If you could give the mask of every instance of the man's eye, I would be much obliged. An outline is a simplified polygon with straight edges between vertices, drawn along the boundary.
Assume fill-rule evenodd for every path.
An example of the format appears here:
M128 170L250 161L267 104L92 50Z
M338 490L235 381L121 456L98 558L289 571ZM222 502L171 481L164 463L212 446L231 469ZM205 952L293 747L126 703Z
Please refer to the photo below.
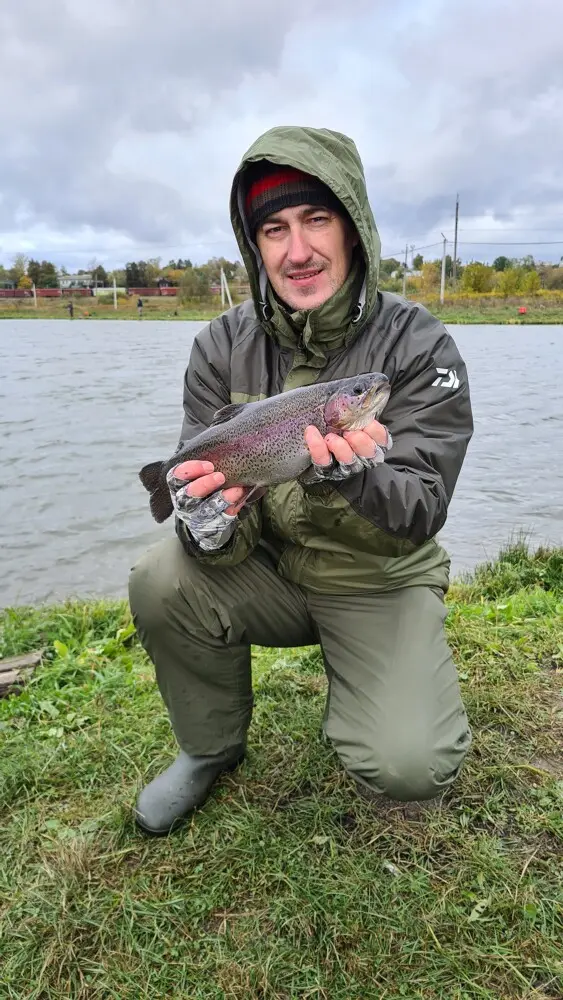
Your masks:
M320 223L324 223L328 221L328 217L324 215L319 215L321 216L317 216L311 217L309 221L316 224Z
M274 226L276 227L271 227L265 230L265 234L268 236L271 235L276 235L280 233L284 227L280 226Z

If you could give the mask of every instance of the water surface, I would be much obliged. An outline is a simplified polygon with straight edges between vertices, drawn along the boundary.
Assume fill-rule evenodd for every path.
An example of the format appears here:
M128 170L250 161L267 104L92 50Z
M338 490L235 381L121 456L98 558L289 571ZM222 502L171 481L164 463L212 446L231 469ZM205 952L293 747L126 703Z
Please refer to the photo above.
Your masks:
M146 546L174 530L171 520L158 527L149 515L147 496L136 476L139 468L148 461L169 455L177 444L182 420L182 382L193 339L203 324L194 322L5 320L0 323L0 453L2 473L0 488L0 606L93 594L124 595L130 566ZM451 326L452 333L468 365L476 428L441 538L451 555L454 574L494 554L512 532L527 531L533 545L563 541L563 399L559 370L563 339L563 327Z

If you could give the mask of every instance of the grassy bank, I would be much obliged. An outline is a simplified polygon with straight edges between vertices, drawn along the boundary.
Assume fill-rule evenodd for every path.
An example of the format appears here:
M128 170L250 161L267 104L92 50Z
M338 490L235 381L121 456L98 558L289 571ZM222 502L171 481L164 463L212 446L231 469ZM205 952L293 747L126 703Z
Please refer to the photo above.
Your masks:
M0 950L3 996L12 1000L173 998L287 1000L294 998L466 1000L563 997L563 672L563 550L529 552L516 545L465 582L451 586L447 625L474 734L474 744L459 780L436 809L385 805L360 796L318 734L326 688L318 650L255 650L256 702L247 762L236 775L223 781L204 810L172 838L147 840L135 830L129 810L137 788L171 761L175 749L149 664L132 632L126 606L121 602L76 603L36 609L6 610L0 620L0 656L45 647L47 659L23 693L0 702L3 824L0 833Z
M555 324L563 324L563 295L555 293L542 293L535 296L526 297L500 298L487 295L459 295L446 297L443 306L437 297L425 297L421 299L429 310L444 322L450 324L520 324L524 325ZM526 307L526 313L522 314L518 311L521 307Z
M143 320L210 320L224 310L219 297L199 302L178 303L174 297L148 297L143 299ZM112 296L78 298L74 300L74 320L102 319L139 321L136 296L118 298L118 309L114 309ZM68 298L63 299L38 299L37 308L34 307L32 299L16 300L0 299L0 319L61 319L70 322L68 310ZM235 296L233 303L238 301Z
M542 293L531 297L500 298L489 295L454 295L447 297L442 305L437 297L412 294L408 296L411 301L420 301L437 317L450 324L563 324L563 293ZM223 310L219 297L200 302L178 303L173 297L144 298L143 320L190 320L209 321ZM118 298L118 310L114 310L112 296L75 299L75 319L121 319L138 321L135 296ZM0 299L0 318L59 319L69 320L67 299L39 299L36 310L32 300L18 300ZM528 311L524 314L518 313L522 306ZM238 301L235 295L234 304Z

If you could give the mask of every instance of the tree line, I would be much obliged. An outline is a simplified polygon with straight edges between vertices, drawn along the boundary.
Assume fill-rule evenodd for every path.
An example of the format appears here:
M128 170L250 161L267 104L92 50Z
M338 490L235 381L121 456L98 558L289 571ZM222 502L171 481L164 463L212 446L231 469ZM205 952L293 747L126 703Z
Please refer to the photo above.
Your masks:
M127 262L126 267L108 271L102 265L92 261L88 270L80 269L75 273L79 276L89 275L88 284L92 287L112 287L114 280L118 287L136 288L143 287L149 288L164 285L179 287L187 298L208 297L211 285L219 284L222 269L228 282L237 285L246 284L248 280L245 268L239 261L230 261L223 257L213 257L204 264L194 266L191 260L179 258L162 265L160 258ZM37 288L58 288L62 277L69 275L65 267L58 269L55 264L47 260L39 261L19 253L13 260L12 267L6 268L0 265L0 284L14 283L17 288L31 289L34 284Z
M180 296L186 299L204 299L209 296L211 286L219 284L222 269L228 281L236 289L248 284L248 276L241 261L230 261L223 257L214 257L201 265L193 265L191 260L179 258L162 265L160 257L128 262L124 268L108 271L93 259L88 270L77 270L78 275L90 274L89 285L99 287L112 287L114 279L118 287L135 288L147 288L165 285L178 287ZM498 256L491 265L478 261L462 264L461 260L456 260L456 291L476 293L496 292L502 296L536 293L542 289L563 291L563 257L561 266L535 261L533 257L513 258ZM0 266L0 284L11 282L19 288L59 288L60 276L68 275L68 271L47 260L39 261L19 253L14 259L11 269ZM427 260L419 253L412 259L412 268L407 271L409 289L427 294L437 292L440 288L442 259ZM380 287L385 290L401 292L404 266L397 258L386 258L380 262ZM453 284L453 261L451 255L446 255L446 280L450 291Z
M481 293L496 292L499 296L526 295L534 294L542 290L563 290L563 257L560 265L538 262L530 255L519 258L510 258L501 254L490 264L474 260L464 265L459 258L456 262L456 275L455 290L461 293ZM442 259L426 260L418 253L412 260L412 269L407 271L408 284L410 288L428 294L440 291L442 264ZM395 258L389 258L381 261L380 274L380 286L384 289L400 292L405 265ZM453 290L453 261L451 255L447 255L445 261L445 276L448 289Z

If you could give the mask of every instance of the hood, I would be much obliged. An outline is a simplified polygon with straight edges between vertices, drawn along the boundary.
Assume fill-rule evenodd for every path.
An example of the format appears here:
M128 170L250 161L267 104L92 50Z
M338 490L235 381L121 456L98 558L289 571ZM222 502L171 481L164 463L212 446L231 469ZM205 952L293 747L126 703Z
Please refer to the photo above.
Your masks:
M234 176L230 200L231 222L249 278L252 295L257 314L263 326L269 329L271 310L268 301L266 273L257 247L252 240L246 223L241 180L245 167L250 163L264 159L277 164L291 166L313 175L329 187L347 210L358 232L365 265L365 281L358 297L358 307L355 320L356 332L360 331L372 314L377 304L377 288L381 243L368 198L363 168L355 143L346 135L332 130L293 126L280 126L271 129L258 138L245 153Z

